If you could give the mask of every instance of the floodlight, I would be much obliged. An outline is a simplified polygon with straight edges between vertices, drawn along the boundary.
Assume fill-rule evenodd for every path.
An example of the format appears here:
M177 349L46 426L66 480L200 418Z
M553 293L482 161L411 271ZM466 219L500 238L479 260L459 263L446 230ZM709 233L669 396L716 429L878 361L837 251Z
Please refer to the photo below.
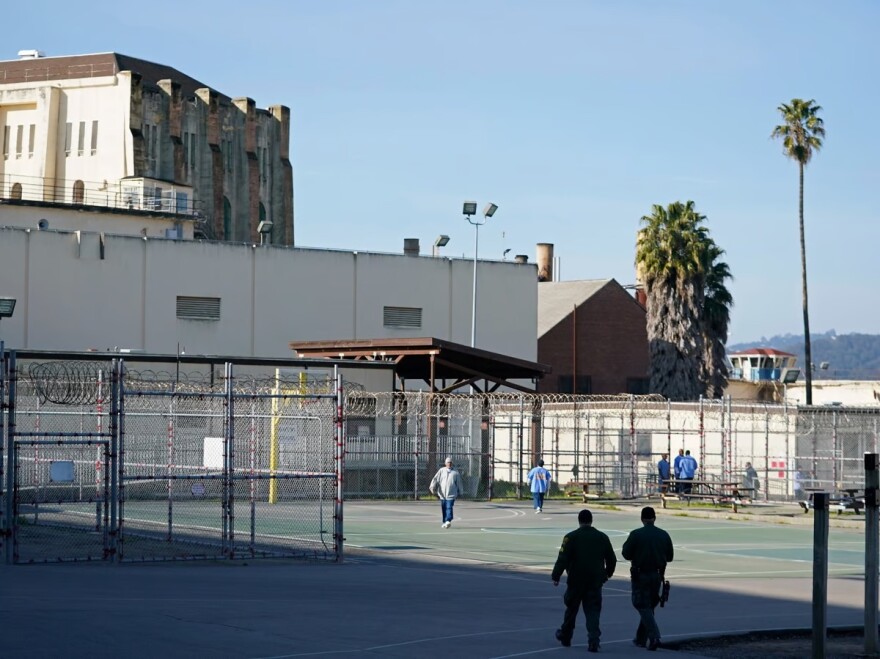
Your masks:
M492 203L488 203L484 209L483 213L485 217L492 217L498 208L497 204Z
M271 233L273 226L273 222L266 220L259 222L258 227L258 232L262 234Z
M450 239L448 235L443 234L438 236L435 241L434 244L435 247L442 247L447 245Z
M468 216L476 214L477 202L473 201L466 201L463 203L462 214Z
M796 382L800 375L800 369L791 368L787 368L782 371L782 375L781 379L784 384L792 384Z
M12 316L13 314L16 303L16 298L8 297L0 297L0 318L7 318Z
M828 370L830 364L828 361L824 361L820 363L820 370Z

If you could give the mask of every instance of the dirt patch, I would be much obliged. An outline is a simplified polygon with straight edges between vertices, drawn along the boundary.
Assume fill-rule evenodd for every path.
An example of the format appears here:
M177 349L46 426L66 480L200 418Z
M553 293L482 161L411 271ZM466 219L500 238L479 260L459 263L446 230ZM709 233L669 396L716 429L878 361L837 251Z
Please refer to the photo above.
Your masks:
M788 632L782 631L699 639L664 644L665 648L684 653L692 653L722 659L763 659L769 657L799 659L812 656L812 635L806 631ZM855 659L865 657L863 630L830 630L826 643L825 659Z

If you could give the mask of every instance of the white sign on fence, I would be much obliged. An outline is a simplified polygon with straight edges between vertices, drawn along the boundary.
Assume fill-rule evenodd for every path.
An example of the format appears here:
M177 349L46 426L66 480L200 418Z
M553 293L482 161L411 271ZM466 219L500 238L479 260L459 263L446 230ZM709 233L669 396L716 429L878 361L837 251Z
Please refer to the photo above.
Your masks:
M212 469L223 469L224 465L224 438L220 437L205 437L203 445L203 466Z

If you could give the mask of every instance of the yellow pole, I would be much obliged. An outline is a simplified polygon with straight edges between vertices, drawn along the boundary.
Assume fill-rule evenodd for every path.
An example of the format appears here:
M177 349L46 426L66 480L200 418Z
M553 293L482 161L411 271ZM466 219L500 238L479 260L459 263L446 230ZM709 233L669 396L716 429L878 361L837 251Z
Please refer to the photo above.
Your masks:
M272 399L272 414L270 428L270 463L269 503L273 504L277 503L277 482L274 476L278 466L279 449L278 440L279 405L280 385L276 371L276 382L275 395Z

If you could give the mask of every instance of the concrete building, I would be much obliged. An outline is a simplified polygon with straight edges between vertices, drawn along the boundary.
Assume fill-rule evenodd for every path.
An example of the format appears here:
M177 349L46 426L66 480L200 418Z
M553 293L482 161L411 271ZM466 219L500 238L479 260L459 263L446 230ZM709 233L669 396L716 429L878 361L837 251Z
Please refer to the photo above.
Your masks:
M367 253L203 241L185 241L94 233L0 227L0 296L17 299L13 317L2 319L0 338L10 348L74 350L126 348L173 355L180 347L189 353L264 357L291 357L290 341L425 337L470 344L473 264L471 259ZM537 276L535 265L506 261L479 261L478 348L536 362Z
M224 241L258 242L260 222L272 244L294 245L292 170L289 158L290 111L280 104L262 110L248 97L231 98L171 67L115 53L108 53L62 57L42 57L38 51L21 51L19 60L0 61L0 137L3 146L0 161L0 199L12 204L28 201L55 206L103 207L180 217L182 225L197 219L197 236ZM87 228L74 225L55 227L75 230ZM142 230L143 214L136 230Z
M539 382L538 391L545 393L608 394L648 394L649 357L645 308L614 279L556 282L547 280L538 284L538 362L552 366L552 373Z

